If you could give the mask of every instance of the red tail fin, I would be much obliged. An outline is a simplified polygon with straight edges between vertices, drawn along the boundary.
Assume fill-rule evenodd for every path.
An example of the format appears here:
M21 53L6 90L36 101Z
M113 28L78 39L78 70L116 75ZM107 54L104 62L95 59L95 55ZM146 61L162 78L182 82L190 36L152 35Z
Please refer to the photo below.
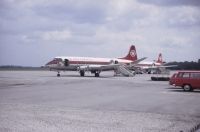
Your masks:
M122 58L119 59L124 59L133 61L137 60L137 56L136 49L134 45L133 44L130 48L129 52L128 52L127 56L126 56Z
M157 63L163 63L162 56L162 54L160 52L158 58Z

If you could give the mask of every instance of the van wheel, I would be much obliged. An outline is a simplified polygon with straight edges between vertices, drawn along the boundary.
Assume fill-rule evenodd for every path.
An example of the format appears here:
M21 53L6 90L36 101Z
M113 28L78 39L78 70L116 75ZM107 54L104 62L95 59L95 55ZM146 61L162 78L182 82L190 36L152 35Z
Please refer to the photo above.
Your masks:
M187 84L183 86L184 91L192 91L193 90L191 86Z

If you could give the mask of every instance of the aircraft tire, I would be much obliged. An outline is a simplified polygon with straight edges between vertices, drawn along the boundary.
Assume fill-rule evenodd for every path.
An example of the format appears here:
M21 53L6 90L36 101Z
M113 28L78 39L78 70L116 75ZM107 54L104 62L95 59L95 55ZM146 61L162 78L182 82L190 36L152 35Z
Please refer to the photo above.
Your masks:
M57 77L60 77L60 74L58 72Z
M99 73L97 73L99 72L95 73L95 77L99 77Z
M80 76L82 76L82 78L85 74L84 70L81 70L80 72Z

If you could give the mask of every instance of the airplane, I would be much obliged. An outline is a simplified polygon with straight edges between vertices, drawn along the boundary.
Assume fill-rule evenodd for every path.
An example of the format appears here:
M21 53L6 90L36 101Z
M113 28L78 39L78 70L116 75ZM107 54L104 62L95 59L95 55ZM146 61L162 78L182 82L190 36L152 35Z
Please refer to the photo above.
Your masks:
M152 67L153 66L157 66L155 67L160 66L163 64L162 58L162 54L160 52L157 60L158 61L143 61L137 64L136 66L142 68L143 69L147 69Z
M163 63L162 55L163 54L159 53L158 58L157 60L151 61L142 61L135 65L135 68L138 68L142 70L142 71L146 71L148 74L155 73L160 73L166 71L166 68L172 67L176 67L178 65L168 65L168 63L164 62Z
M128 69L136 64L146 59L146 57L140 58L142 59L137 59L137 55L135 46L133 45L131 45L131 46L128 53L125 57L119 58L104 58L84 57L80 57L66 56L62 56L56 57L44 66L50 68L50 70L57 71L57 75L59 78L60 74L60 71L79 71L80 75L81 76L85 76L85 72L88 71L89 71L96 76L94 77L99 77L100 72L105 71L109 71L113 70L115 72L120 72L122 75L127 76L134 76L133 72L130 70Z

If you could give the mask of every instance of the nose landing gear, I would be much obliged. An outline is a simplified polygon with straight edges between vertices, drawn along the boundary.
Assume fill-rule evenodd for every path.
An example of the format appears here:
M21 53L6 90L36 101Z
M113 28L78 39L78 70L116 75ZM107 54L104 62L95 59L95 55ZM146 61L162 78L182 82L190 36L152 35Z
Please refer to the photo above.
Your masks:
M95 77L99 77L99 72L96 71L95 73Z
M80 70L80 76L84 77L83 76L85 75L85 71L84 70Z
M57 77L60 77L60 72L58 72L57 75Z

